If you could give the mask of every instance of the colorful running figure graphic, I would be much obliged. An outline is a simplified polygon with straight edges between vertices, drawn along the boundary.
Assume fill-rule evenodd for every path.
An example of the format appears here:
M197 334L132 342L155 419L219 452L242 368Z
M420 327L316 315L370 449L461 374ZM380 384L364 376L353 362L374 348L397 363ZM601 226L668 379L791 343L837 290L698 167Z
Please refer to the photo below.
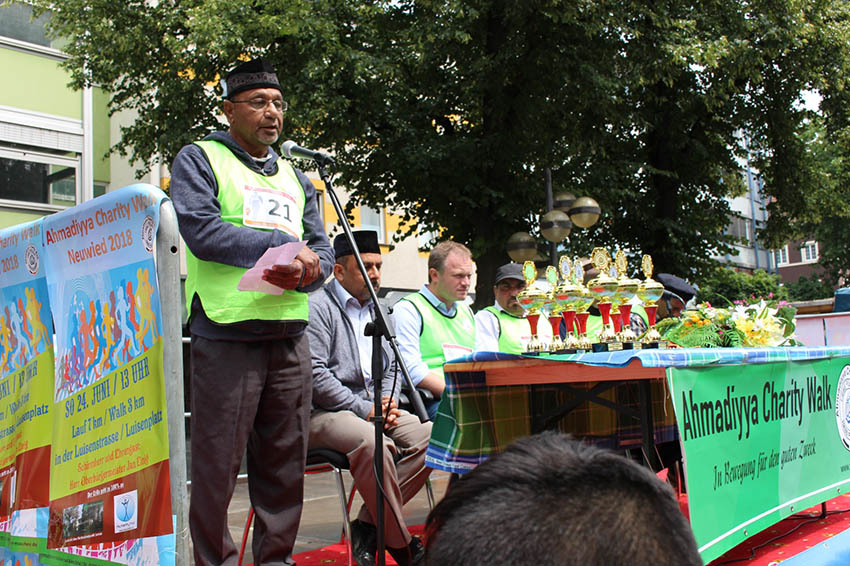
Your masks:
M109 296L109 301L108 305L109 311L109 319L112 323L111 331L113 344L110 349L109 356L114 369L120 365L120 349L122 341L122 335L121 324L119 320L120 315L116 309L115 291L111 290ZM105 313L104 318L107 318Z
M0 314L0 371L11 370L11 367L6 367L10 364L12 357L12 348L10 338L11 334L11 330L7 322L6 316Z
M29 287L24 290L27 297L26 310L29 321L32 328L32 343L34 351L38 353L45 351L50 343L50 338L45 325L40 318L42 304L37 300L34 288ZM42 342L44 347L40 349L39 346Z
M94 321L93 315L90 320L86 320L86 308L82 307L79 313L80 326L79 330L82 341L80 345L83 349L84 355L83 367L88 368L93 366L97 352L97 344L93 325Z
M28 319L28 313L24 307L23 303L23 299L19 297L16 301L17 308L20 315L22 328L24 333L27 337L27 342L32 348L33 342L32 343L33 336L31 331L30 331Z
M19 350L18 357L18 367L23 367L33 356L33 351L31 341L32 336L28 325L22 299L18 298L13 304L12 312L17 315L13 320L13 332L16 332L18 339L18 346Z
M114 321L110 312L110 307L108 303L103 303L102 316L100 324L101 335L104 341L102 351L103 355L101 360L100 369L100 374L104 375L110 371L114 366L112 359L112 355L115 348L115 342L113 334Z
M7 358L8 368L10 371L14 371L18 367L16 364L16 359L21 357L21 340L19 337L19 326L16 322L15 318L12 317L9 306L5 305L5 315L6 325L9 330L8 336L9 346L9 353Z
M102 368L102 361L106 353L105 344L105 340L102 333L102 327L101 304L99 299L90 302L90 322L93 328L95 336L95 345L96 351L93 366L99 369L96 375L103 375L99 372Z
M136 294L136 305L139 311L141 328L137 332L137 341L144 351L148 349L145 346L144 340L149 331L152 336L151 347L158 337L156 316L155 315L151 303L154 290L149 281L149 274L148 269L139 268L137 271L138 287Z
M132 282L126 282L122 281L119 291L117 306L118 312L121 318L122 335L124 339L122 351L122 362L126 362L139 353L139 349L134 330L138 330L139 326L135 319L135 298L132 287Z

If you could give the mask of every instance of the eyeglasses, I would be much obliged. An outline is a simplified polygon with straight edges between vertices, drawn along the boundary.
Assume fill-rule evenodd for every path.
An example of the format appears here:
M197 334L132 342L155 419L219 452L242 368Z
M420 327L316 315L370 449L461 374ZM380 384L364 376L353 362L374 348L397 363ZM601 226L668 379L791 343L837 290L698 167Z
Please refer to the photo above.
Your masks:
M260 97L259 97L248 100L231 100L230 102L237 104L243 103L245 104L249 104L251 108L258 111L263 110L270 104L279 112L285 112L288 108L287 102L279 99L267 99Z
M520 291L524 289L526 285L525 282L519 282L513 283L506 281L502 281L497 285L500 290L505 291L520 290Z

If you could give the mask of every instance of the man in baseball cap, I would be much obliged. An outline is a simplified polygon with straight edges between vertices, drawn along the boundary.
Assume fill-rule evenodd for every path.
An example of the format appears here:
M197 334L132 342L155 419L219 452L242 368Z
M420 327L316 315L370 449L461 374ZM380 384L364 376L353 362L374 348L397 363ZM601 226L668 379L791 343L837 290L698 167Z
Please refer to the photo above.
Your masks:
M515 353L522 353L531 335L530 327L516 296L527 286L522 273L522 266L517 263L509 263L497 268L494 280L494 289L495 300L494 304L483 309L475 315L475 351L485 351ZM538 331L544 331L548 324L539 324Z

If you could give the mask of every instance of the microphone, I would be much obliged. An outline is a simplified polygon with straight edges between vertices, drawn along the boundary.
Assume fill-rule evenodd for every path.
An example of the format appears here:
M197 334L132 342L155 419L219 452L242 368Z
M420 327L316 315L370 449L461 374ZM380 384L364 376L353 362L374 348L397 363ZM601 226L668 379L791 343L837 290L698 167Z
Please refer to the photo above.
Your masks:
M319 165L334 164L334 159L328 154L304 148L299 146L293 140L287 140L282 145L282 154L288 158L302 158L316 161Z

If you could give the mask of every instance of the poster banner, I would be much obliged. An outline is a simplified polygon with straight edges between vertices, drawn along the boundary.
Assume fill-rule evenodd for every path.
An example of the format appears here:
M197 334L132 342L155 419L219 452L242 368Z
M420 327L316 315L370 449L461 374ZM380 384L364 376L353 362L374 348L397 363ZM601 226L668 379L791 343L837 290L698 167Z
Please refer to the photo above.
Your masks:
M157 538L173 532L168 461L168 444L163 377L160 303L153 254L160 204L166 195L149 185L132 185L44 219L43 235L48 293L56 324L54 373L51 380L52 446L49 476L50 495L47 548L41 559L43 564L104 564L103 560L124 564L174 564L173 537Z
M11 564L36 564L47 535L49 469L51 445L51 384L53 372L52 321L44 269L41 220L0 230L0 370L0 487L0 503L5 559Z
M804 361L686 369L668 368L668 378L683 446L689 503L691 524L703 559L707 563L747 538L796 512L844 493L850 485L850 357Z

